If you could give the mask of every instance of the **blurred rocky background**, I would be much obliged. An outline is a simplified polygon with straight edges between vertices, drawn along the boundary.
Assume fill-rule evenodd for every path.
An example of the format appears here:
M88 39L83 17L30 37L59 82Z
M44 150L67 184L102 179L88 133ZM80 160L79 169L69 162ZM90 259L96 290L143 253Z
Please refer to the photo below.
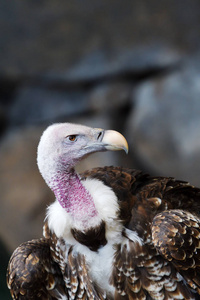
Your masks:
M80 170L101 165L121 165L141 169L152 174L178 177L200 187L200 0L162 0L139 0L98 0L70 1L40 0L14 1L0 0L0 158L0 237L1 241L0 252L0 299L10 299L5 284L5 273L9 255L21 242L42 236L42 229L46 206L53 200L52 194L46 186L38 171L36 164L36 149L41 133L46 126L55 122L75 122L87 125L118 130L126 136L130 146L130 151L128 157L123 153L104 153L96 154L80 166Z

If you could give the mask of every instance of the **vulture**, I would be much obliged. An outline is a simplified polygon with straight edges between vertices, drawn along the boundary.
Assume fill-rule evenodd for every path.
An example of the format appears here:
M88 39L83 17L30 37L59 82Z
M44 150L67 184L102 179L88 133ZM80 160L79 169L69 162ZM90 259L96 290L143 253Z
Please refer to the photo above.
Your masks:
M21 244L13 253L10 259L7 272L7 283L13 299L21 300L30 299L62 299L93 300L113 299L117 300L144 299L153 300L170 299L200 299L200 190L186 182L169 177L163 177L151 176L139 170L120 167L108 166L95 168L80 174L76 171L76 165L91 153L110 150L124 150L128 153L128 145L126 140L119 132L112 130L106 130L68 123L58 123L49 126L42 135L38 146L37 159L39 170L46 183L55 195L55 201L47 209L43 232L44 237Z

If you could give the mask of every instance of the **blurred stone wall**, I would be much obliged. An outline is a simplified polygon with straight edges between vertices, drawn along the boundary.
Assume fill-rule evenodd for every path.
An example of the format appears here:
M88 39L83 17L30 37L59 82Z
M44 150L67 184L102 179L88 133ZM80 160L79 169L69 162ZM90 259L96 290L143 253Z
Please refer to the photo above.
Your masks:
M130 152L128 156L122 153L102 153L95 155L81 165L80 169L106 164L121 165L142 169L152 174L174 176L200 186L200 9L200 1L139 0L65 1L44 0L38 1L14 1L0 0L1 37L0 42L1 55L0 62L0 181L1 198L0 221L0 237L10 252L21 242L41 236L46 207L53 199L53 195L46 186L37 169L36 162L36 150L41 133L46 126L55 122L74 122L92 126L118 130L126 136L130 146Z

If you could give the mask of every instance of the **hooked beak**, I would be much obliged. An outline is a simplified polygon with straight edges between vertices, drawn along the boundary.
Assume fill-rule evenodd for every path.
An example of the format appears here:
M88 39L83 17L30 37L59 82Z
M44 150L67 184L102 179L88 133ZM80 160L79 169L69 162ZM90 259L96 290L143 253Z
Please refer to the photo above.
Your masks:
M112 130L105 130L103 136L103 137L101 142L103 143L106 150L110 150L114 151L123 150L127 153L126 154L128 153L128 144L124 136L120 133L116 131Z
M124 150L127 155L128 151L128 144L126 140L123 135L116 131L112 130L105 130L98 128L94 128L88 138L87 145L83 147L84 155L84 156L95 152L105 151L109 150L113 151Z

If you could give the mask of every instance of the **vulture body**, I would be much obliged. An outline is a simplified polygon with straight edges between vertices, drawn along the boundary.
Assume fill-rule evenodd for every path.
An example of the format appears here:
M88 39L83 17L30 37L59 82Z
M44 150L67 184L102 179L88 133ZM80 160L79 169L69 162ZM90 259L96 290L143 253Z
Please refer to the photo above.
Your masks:
M153 177L140 171L113 166L93 169L82 174L77 174L74 168L77 163L90 153L109 150L128 150L128 145L123 136L114 131L106 131L68 123L53 124L43 133L38 148L38 167L44 179L55 195L56 199L54 203L49 206L44 226L44 238L23 243L14 251L9 263L7 275L7 282L13 299L113 299L117 300L136 299L200 299L200 189L194 187L185 182L165 177Z

